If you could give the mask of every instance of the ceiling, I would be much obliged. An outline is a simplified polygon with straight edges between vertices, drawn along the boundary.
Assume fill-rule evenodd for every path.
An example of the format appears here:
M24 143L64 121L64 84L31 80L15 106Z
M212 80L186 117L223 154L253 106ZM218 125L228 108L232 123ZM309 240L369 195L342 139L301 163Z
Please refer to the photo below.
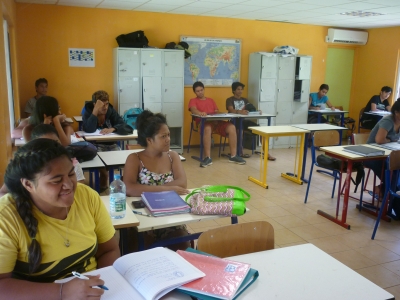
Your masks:
M96 8L141 11L191 15L232 18L267 21L293 23L360 29L400 26L400 0L14 0L20 3L33 3L64 6L74 6ZM345 13L356 14L355 16L343 14Z

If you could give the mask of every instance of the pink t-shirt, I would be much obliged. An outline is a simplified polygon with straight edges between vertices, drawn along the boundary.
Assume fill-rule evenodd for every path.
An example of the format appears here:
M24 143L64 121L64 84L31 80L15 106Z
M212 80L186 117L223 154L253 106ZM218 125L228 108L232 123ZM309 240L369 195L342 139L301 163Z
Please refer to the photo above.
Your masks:
M202 100L196 97L197 98L194 98L190 99L189 106L189 111L191 107L195 107L201 112L205 112L208 114L213 114L218 108L216 104L213 99L209 98L207 98L204 100Z

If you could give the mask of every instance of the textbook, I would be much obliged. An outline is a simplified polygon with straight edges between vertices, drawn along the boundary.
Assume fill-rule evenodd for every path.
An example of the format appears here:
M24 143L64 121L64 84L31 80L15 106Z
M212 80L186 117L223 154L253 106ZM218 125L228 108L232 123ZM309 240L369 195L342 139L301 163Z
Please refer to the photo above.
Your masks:
M178 250L177 253L206 274L206 276L183 285L176 290L202 300L223 299L235 299L251 284L257 279L259 275L257 270L251 269L249 264L233 261L212 256L200 251L189 248L185 251Z
M190 212L190 206L174 191L164 191L162 192L143 192L141 196L142 196L143 201L150 212L154 216L160 216L170 214L186 213Z
M192 265L175 252L166 248L157 247L149 250L128 254L117 259L112 266L107 267L84 273L84 275L96 275L101 274L100 278L105 281L104 285L108 288L101 297L102 300L113 300L111 299L126 300L130 299L141 300L158 299L172 290L181 285L205 276L204 273ZM71 277L61 280L57 280L56 283L66 282L76 277Z
M343 148L343 152L344 151L352 153L363 156L368 156L366 157L373 156L380 156L385 154L385 151L365 146L359 145L361 146L348 146Z

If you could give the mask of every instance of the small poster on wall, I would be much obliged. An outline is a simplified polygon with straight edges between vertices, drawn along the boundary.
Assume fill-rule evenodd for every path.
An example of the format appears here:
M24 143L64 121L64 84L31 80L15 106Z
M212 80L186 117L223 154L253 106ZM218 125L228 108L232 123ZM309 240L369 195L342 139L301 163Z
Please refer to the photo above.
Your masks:
M72 48L71 48L69 48L69 66L72 67L95 67L95 50L93 49Z
M241 45L241 39L216 38L198 37L181 36L180 40L187 43L189 47L188 50L191 54L190 58L185 59L184 72L184 82L185 86L191 86L194 82L199 81L203 82L206 86L223 87L231 86L232 83L240 80Z

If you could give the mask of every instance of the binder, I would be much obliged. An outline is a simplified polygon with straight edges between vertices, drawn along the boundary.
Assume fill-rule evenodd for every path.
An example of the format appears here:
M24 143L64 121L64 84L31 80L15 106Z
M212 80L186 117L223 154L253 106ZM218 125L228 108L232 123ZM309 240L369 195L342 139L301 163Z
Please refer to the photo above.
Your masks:
M344 151L352 153L359 155L368 157L377 156L381 156L385 154L385 152L384 150L380 150L378 149L360 145L361 146L348 146L343 148L343 152Z

